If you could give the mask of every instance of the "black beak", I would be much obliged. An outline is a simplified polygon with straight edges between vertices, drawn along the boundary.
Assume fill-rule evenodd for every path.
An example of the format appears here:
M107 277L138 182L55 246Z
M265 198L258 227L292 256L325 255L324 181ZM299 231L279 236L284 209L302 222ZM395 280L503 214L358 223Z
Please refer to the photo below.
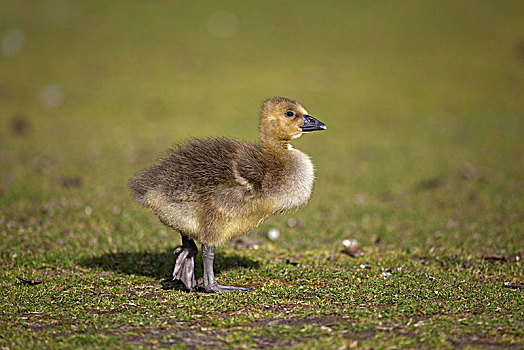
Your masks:
M320 121L308 115L304 115L303 118L304 123L301 127L302 131L304 132L308 132L327 129L326 125Z

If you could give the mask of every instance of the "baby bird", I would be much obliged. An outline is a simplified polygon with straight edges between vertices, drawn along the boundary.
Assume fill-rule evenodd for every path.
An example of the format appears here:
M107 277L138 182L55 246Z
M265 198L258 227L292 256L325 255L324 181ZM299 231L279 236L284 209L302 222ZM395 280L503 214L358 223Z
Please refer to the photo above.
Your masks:
M188 289L193 290L197 287L194 269L198 250L194 240L201 244L204 271L203 286L207 292L247 291L251 288L218 285L215 279L213 267L215 247L229 240L240 237L275 213L281 213L305 204L310 197L314 180L314 168L309 156L289 145L291 141L308 132L326 129L326 125L313 117L296 101L281 97L267 99L262 106L259 118L259 130L260 146L227 138L196 139L171 150L167 156L155 164L141 171L130 180L129 186L134 199L144 207L152 209L162 223L181 233L182 245L175 250L177 256L173 275L174 279L181 280Z

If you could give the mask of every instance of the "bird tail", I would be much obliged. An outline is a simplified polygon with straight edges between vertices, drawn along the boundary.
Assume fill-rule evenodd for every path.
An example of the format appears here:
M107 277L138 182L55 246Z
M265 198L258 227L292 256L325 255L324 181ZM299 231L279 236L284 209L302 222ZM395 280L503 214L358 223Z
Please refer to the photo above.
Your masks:
M149 188L147 179L144 175L144 171L141 171L131 178L129 179L128 186L131 195L135 201L144 206L144 198Z

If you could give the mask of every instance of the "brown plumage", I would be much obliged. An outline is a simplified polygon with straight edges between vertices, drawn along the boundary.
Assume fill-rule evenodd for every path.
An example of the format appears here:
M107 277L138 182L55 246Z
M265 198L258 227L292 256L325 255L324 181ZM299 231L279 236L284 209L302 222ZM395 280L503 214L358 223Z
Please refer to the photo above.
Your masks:
M214 247L246 233L272 214L292 209L306 203L311 193L314 177L313 166L308 156L290 146L288 142L301 136L303 132L326 129L324 124L309 116L303 107L295 101L280 97L265 101L260 112L259 131L261 146L226 138L195 139L170 151L168 155L157 163L143 170L130 180L129 186L136 201L145 207L152 209L164 224L180 232L183 239L183 245L176 250L180 252L175 268L174 277L182 280L188 288L194 289L196 285L193 269L196 250L193 239L202 244L204 264L204 289L211 291L226 291L243 288L219 286L214 279L212 266Z

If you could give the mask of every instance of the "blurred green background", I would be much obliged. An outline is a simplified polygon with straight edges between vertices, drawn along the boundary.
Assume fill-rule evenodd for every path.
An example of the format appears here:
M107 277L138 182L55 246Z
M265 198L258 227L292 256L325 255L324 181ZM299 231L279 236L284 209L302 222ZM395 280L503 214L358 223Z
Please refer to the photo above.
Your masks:
M326 132L306 135L294 144L313 158L317 168L317 181L310 205L296 212L272 219L259 229L259 233L274 225L282 229L282 239L274 244L291 249L320 247L337 251L343 238L355 238L367 246L378 240L393 249L442 247L483 252L487 250L517 250L522 248L524 204L524 3L520 1L400 1L269 1L257 2L235 1L1 1L0 19L3 52L0 58L0 204L3 246L27 252L58 250L89 254L109 250L164 248L176 244L179 235L168 231L150 214L133 203L126 190L127 179L136 171L156 159L167 148L190 137L227 135L256 142L258 108L264 99L278 95L297 99L316 117L329 125ZM35 245L27 247L22 234L14 235L21 219ZM287 219L295 217L305 223L303 228L287 227Z
M254 348L407 348L522 347L522 258L524 231L524 1L40 1L0 0L0 347L13 348L209 347ZM219 247L215 264L219 283L254 287L253 293L216 295L183 292L159 282L172 271L179 235L161 225L153 214L133 202L127 191L128 177L163 154L166 149L189 138L224 135L256 142L259 105L267 98L279 95L299 100L311 114L327 124L327 131L305 135L293 144L311 156L316 166L317 179L310 204L296 211L272 218L248 235L248 241ZM343 240L355 239L364 256L352 257L341 253ZM269 228L280 228L280 238L274 241L267 238ZM197 277L203 272L198 260Z

